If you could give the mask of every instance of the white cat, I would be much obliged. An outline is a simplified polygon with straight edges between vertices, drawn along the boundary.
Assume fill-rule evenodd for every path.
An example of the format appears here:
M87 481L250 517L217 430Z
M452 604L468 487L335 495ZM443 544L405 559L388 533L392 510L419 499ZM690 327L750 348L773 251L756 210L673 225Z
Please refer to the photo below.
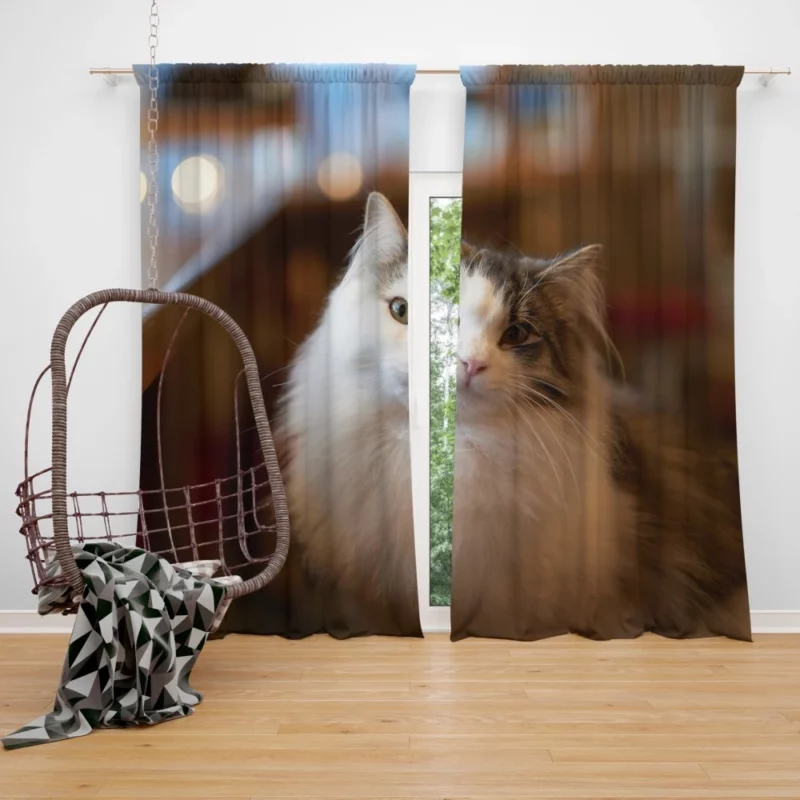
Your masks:
M285 474L294 546L301 550L309 575L364 619L372 633L416 633L419 627L413 533L409 443L408 368L407 233L401 221L385 196L373 192L367 200L363 234L353 251L345 276L330 296L319 325L300 348L291 369L283 406L282 433L288 445L289 459Z

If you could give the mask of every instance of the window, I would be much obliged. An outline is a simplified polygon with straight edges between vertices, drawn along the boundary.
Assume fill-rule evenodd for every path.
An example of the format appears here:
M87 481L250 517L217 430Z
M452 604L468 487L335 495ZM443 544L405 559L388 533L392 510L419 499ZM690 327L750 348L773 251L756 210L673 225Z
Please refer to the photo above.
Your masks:
M454 367L453 338L455 331L458 272L466 94L459 75L419 75L411 88L409 229L410 363L409 371L412 477L416 556L421 621L424 631L449 631L450 569L452 505L452 468L454 432Z
M461 230L461 198L432 198L429 203L430 363L430 477L429 482L430 532L429 537L430 561L429 600L431 606L449 606L451 569L454 471L456 378L458 326L459 275Z
M461 172L451 173L411 174L409 216L410 349L411 447L415 540L421 621L425 631L449 630L450 573L455 395L455 351L457 327L458 266L460 258L461 217Z

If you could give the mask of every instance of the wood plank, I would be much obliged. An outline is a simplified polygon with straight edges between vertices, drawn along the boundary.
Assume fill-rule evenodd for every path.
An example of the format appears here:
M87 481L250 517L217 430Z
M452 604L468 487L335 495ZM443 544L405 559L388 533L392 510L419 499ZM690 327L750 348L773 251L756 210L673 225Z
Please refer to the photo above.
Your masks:
M530 643L484 640L450 643L445 635L418 640L373 637L342 642L319 636L296 642L272 637L233 636L207 644L191 681L206 697L192 716L159 726L99 731L81 739L0 754L0 797L193 797L362 799L491 800L546 798L800 798L800 636L757 637L753 645L720 639L677 642L650 636L623 642L592 642L571 636ZM0 636L0 733L12 730L51 708L67 638L60 636Z
M800 760L794 758L782 763L764 763L751 758L737 763L702 763L701 767L712 780L718 782L756 782L765 787L769 786L773 783L791 783L800 787Z
M610 750L626 752L631 749L692 748L709 747L709 734L686 732L689 728L680 733L614 733L615 729L606 728L601 732L595 733L577 731L573 733L548 732L533 734L504 735L456 734L415 734L410 736L409 748L433 751L437 750L465 749L483 751L492 747L504 750L526 750L532 748L547 748L552 753L569 748L581 749L588 756L582 760L591 761L597 760L592 754L596 752L604 755ZM800 734L792 732L774 734L766 733L732 732L713 734L712 740L715 747L758 751L760 760L763 751L800 748Z
M546 730L565 731L588 725L615 729L619 726L646 731L681 729L691 726L701 732L725 732L725 727L750 725L777 726L774 732L782 732L788 728L794 730L784 716L776 710L678 710L658 711L641 707L610 704L580 709L530 704L512 709L498 709L487 703L483 709L465 708L465 704L442 703L436 708L433 703L380 704L372 705L365 703L337 715L333 706L322 713L318 707L304 714L279 712L275 716L282 721L279 733L456 733L534 733Z
M80 775L74 774L68 770L50 773L30 772L24 774L8 771L4 759L0 781L0 796L5 800L12 795L23 797L54 797L63 798L68 797L87 798L96 797L103 784L103 780L92 774Z
M547 749L533 749L525 751L524 763L513 762L505 752L491 751L483 753L479 760L465 750L427 752L406 747L386 747L379 746L303 748L297 749L262 747L265 737L252 742L239 741L231 746L223 739L213 745L215 774L234 777L242 773L273 773L293 770L306 775L317 773L344 778L349 774L392 771L399 775L414 776L420 775L439 776L452 772L481 774L499 770L505 772L531 772L534 764L550 766L553 762ZM104 774L107 779L115 774L114 763L122 757L128 772L162 774L193 771L204 767L204 761L212 755L205 748L187 747L185 741L160 739L157 746L150 742L131 743L126 753L118 743L111 746L95 741L95 752L98 762L92 770L93 778ZM50 754L29 755L33 747L20 752L8 774L27 775L34 761L40 774L58 771L63 768L64 753L68 745L61 748L62 753L54 753L55 744L50 747ZM698 775L696 763L682 774ZM666 766L667 774L674 774L672 767Z
M551 790L566 786L580 787L586 795L601 787L615 791L653 787L654 781L660 787L693 788L710 786L710 780L697 765L672 764L650 765L581 765L540 763L523 770L504 770L501 777L496 768L465 770L460 767L434 775L413 770L398 771L377 766L371 770L350 771L344 775L350 798L401 797L450 797L460 792L499 798L526 794L533 786ZM268 772L245 771L235 775L210 775L202 788L202 797L305 797L326 798L341 795L341 787L326 771L312 772L288 770ZM119 774L110 777L98 793L97 797L175 797L192 780L191 772L161 773L156 781L136 773L127 776Z
M597 746L589 748L557 747L548 749L553 761L559 763L576 762L580 763L591 762L609 763L614 762L645 762L649 763L680 762L692 763L701 762L732 762L737 763L751 761L755 755L759 763L764 764L776 762L793 762L800 763L800 743L794 747L781 747L771 746L759 748L729 746L717 744L713 747L703 746L663 747L659 745L646 744L639 747L618 747L609 742L605 747Z

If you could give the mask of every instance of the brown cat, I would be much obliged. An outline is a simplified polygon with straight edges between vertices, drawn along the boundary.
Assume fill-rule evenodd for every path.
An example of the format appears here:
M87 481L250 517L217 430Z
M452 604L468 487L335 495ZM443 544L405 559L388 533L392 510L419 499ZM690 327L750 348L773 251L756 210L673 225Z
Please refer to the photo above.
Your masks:
M615 352L606 332L604 296L598 275L599 247L593 245L548 261L464 246L461 274L453 545L452 628L454 640L470 635L531 639L573 631L595 638L631 637L649 629L673 637L721 634L749 640L750 634L735 452L723 453L718 443L689 442L679 422L648 411L625 386L610 378L609 355Z

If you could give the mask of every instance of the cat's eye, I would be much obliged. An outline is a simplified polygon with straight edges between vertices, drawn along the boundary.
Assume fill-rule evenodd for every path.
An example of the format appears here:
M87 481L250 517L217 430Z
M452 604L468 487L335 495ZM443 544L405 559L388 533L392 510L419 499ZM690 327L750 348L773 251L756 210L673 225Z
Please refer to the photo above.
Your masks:
M530 327L526 325L517 323L510 326L505 330L501 337L499 344L504 347L516 347L526 344L530 344L540 340L540 339Z
M404 298L396 297L389 301L389 309L393 318L400 323L406 325L408 324L408 303Z

